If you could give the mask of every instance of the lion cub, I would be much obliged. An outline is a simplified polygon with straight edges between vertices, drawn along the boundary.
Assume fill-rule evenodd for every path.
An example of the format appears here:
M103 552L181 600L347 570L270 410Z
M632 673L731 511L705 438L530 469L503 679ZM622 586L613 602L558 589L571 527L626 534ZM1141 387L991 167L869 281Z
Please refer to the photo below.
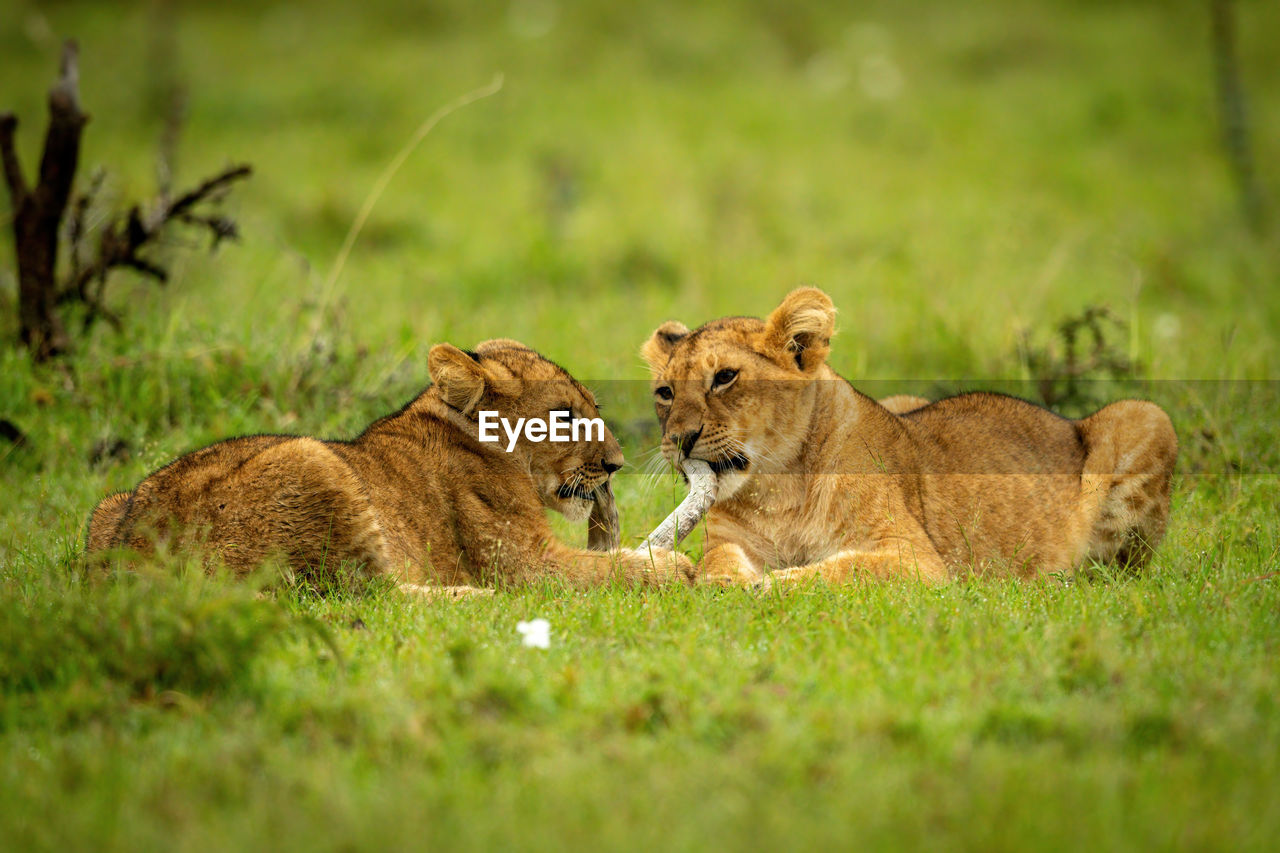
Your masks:
M693 567L687 557L669 552L584 551L555 540L542 509L549 506L575 521L586 520L599 501L612 500L608 479L624 463L621 448L608 429L585 430L572 441L533 441L526 434L514 440L481 441L479 417L547 419L551 411L570 411L573 418L599 418L594 396L560 367L515 340L490 340L469 353L444 343L431 348L427 365L434 384L398 412L379 419L352 441L323 441L308 437L267 435L233 438L181 457L145 478L133 491L109 496L92 512L86 550L91 553L118 547L149 553L159 541L178 549L196 548L236 572L248 572L274 556L300 572L324 571L344 562L364 564L368 573L387 574L423 592L445 586L518 582L550 576L582 587L616 578L643 583L689 581Z
M1141 566L1164 535L1177 442L1169 417L1153 403L1130 400L1113 403L1083 420L1068 420L1021 399L986 393L965 394L933 403L917 398L890 398L884 406L857 391L826 364L836 311L825 292L809 288L793 291L765 321L737 316L713 321L692 332L676 321L661 325L641 349L650 369L664 456L674 462L686 456L706 460L717 474L717 500L708 513L706 553L701 569L710 582L790 582L817 577L836 583L858 576L911 577L938 583L959 573L996 567L1022 574L1066 570L1092 560Z

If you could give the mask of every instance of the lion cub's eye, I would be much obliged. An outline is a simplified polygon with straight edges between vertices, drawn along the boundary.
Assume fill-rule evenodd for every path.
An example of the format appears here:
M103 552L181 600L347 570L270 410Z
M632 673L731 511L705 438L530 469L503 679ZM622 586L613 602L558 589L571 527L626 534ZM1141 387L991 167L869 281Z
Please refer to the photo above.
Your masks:
M663 402L669 402L673 400L674 394L671 388L667 386L659 386L654 392L656 398Z
M713 378L713 389L725 387L733 382L737 377L739 371L734 369L724 369L717 372Z

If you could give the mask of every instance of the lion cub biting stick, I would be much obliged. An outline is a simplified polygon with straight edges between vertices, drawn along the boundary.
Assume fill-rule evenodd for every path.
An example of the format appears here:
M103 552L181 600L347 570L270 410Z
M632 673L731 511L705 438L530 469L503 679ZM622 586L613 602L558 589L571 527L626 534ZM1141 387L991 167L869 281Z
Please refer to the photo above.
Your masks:
M556 577L579 587L615 579L646 583L689 582L694 568L687 557L664 550L600 552L572 548L555 539L542 510L549 506L574 521L591 520L593 542L604 532L606 548L616 545L616 517L609 480L624 462L619 443L599 421L599 431L566 431L569 441L532 441L528 433L511 443L481 440L480 412L515 422L547 419L551 412L569 412L572 419L598 419L594 395L561 368L521 343L503 339L487 341L468 353L444 343L430 349L428 365L433 384L400 411L377 420L353 441L323 441L308 437L265 435L233 438L183 456L145 478L134 490L109 496L91 514L87 552L121 548L147 553L162 541L170 548L199 550L208 558L242 574L275 557L297 572L327 571L345 562L364 564L366 573L391 575L415 592Z
M826 364L836 309L820 289L794 290L765 321L738 316L715 320L694 331L673 320L659 327L641 349L649 366L664 455L673 463L704 459L715 477L715 500L707 516L706 552L700 571L710 583L788 583L813 578L839 583L863 574L941 582L960 573L994 567L1025 575L1071 569L1091 560L1143 566L1165 532L1177 442L1169 417L1154 403L1132 400L1118 401L1081 420L1069 420L1021 399L986 393L965 394L933 403L903 396L878 403L857 391Z

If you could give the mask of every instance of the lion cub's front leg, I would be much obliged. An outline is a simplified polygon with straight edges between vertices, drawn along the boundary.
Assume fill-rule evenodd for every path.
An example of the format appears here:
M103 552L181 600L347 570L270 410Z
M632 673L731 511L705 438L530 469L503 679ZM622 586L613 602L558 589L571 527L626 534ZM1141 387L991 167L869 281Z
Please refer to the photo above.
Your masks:
M742 547L735 543L726 543L712 548L706 553L699 567L698 583L706 585L725 586L754 586L766 580L767 576L748 556Z
M595 586L617 580L645 585L689 584L695 576L695 566L687 556L678 552L654 548L642 551L628 548L608 552L579 550L554 541L546 550L538 568L539 574L563 578L578 586Z

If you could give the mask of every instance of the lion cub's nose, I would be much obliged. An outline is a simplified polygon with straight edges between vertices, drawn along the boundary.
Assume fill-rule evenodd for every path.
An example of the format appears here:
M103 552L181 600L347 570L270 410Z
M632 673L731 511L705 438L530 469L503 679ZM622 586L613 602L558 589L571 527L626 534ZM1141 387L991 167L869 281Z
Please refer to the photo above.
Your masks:
M680 434L671 436L671 440L675 447L686 456L690 453L700 437L702 430L698 429Z
M601 464L607 475L611 475L615 472L621 469L622 465L621 463L605 460Z

